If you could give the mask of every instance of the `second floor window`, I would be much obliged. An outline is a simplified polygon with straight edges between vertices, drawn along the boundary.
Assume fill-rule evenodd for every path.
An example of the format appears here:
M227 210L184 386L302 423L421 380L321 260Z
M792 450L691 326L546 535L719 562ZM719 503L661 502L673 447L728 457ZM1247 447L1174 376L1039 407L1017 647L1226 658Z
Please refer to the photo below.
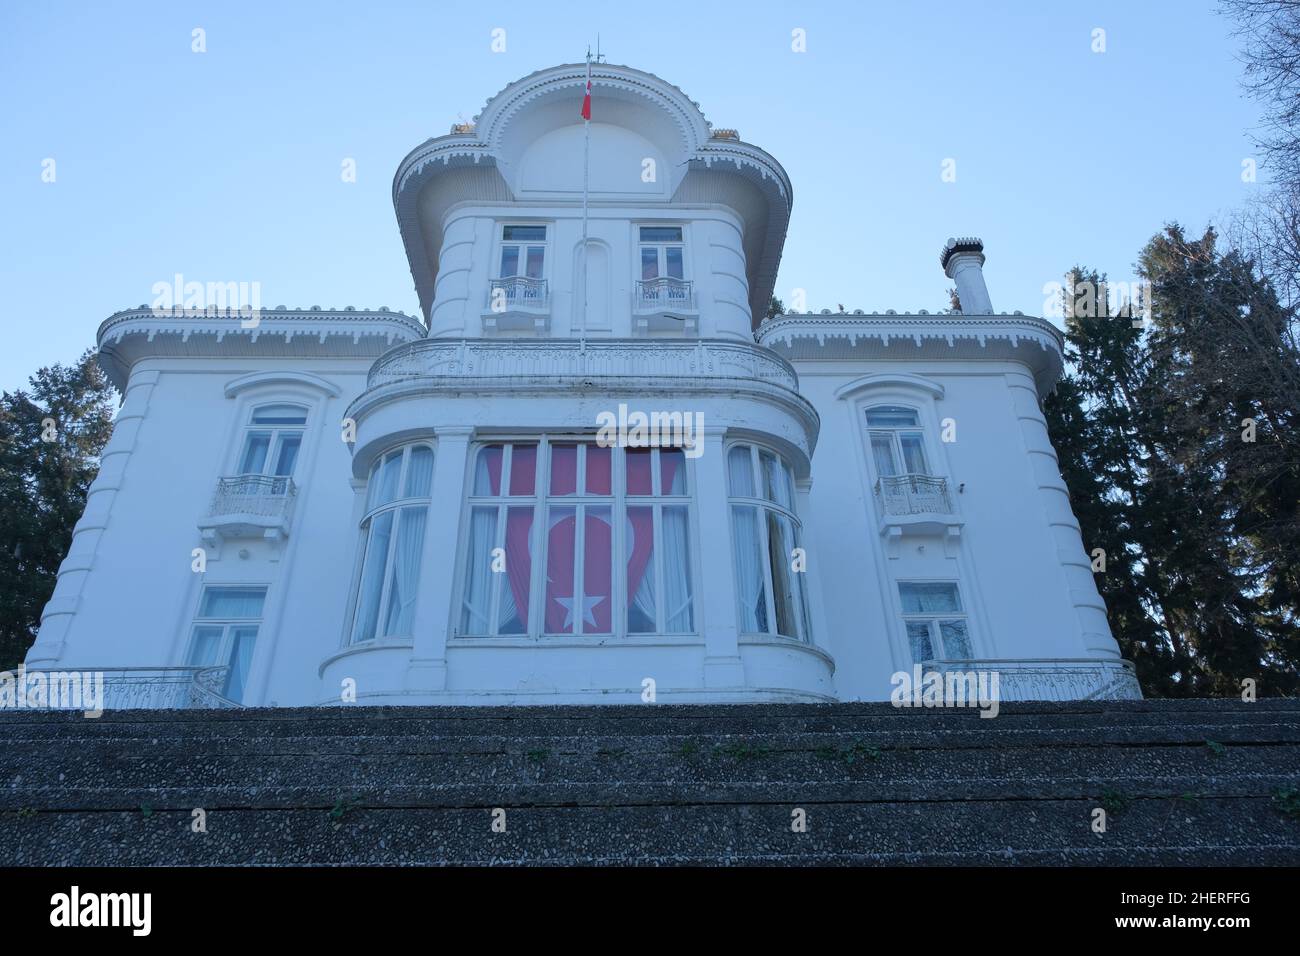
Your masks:
M533 279L543 279L546 247L547 229L546 225L504 225L502 233L499 278L523 277Z
M292 476L302 444L306 421L306 410L298 405L277 404L259 406L253 409L245 435L237 467L239 475L287 477Z
M684 280L684 247L682 226L640 226L639 232L640 279L644 281L664 278Z
M880 406L866 410L866 416L873 460L879 477L884 478L907 475L927 477L930 473L924 445L924 437L916 409L899 406Z

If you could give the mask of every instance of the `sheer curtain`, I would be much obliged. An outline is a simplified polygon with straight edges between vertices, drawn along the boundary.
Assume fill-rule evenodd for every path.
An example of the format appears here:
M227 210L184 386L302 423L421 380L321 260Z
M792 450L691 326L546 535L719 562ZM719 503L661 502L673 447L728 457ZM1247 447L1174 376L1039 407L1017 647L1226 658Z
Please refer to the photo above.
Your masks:
M687 511L686 507L665 507L662 513L664 576L665 631L669 633L686 633L694 630L689 555L689 544Z
M496 507L473 508L471 513L469 546L466 558L466 579L461 626L462 633L481 635L491 634L490 607L492 575L491 567L492 561L491 550L494 544L497 514Z
M230 669L227 679L226 696L235 701L241 701L246 685L258 631L257 627L244 626L235 629L230 661Z
M383 631L385 636L410 636L417 594L421 552L427 512L424 507L402 509L393 561L393 567L385 625Z
M763 569L761 564L759 531L755 507L733 506L732 510L735 533L734 541L736 565L742 617L742 631L749 633L766 633L768 629Z
M651 633L657 631L653 551L654 547L653 509L645 506L629 507L626 525L626 552L628 589L630 596L628 612L628 631L638 633Z
M428 497L430 493L433 465L433 450L426 446L417 446L411 449L407 466L406 485L404 492L404 497Z
M394 512L389 511L376 516L371 524L363 571L352 641L356 643L373 639L376 628Z
M232 619L256 619L261 617L266 590L262 588L210 587L205 590L199 616L203 618Z

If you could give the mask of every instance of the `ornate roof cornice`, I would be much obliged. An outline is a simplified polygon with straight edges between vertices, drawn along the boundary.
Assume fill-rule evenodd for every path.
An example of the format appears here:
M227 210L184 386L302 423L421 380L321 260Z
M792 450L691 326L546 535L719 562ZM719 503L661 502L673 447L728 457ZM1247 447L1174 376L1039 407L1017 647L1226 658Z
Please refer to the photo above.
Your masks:
M1044 319L1020 314L978 316L903 314L789 314L766 321L758 329L755 340L793 360L980 360L995 359L1016 361L1030 367L1041 394L1048 394L1063 371L1063 334Z

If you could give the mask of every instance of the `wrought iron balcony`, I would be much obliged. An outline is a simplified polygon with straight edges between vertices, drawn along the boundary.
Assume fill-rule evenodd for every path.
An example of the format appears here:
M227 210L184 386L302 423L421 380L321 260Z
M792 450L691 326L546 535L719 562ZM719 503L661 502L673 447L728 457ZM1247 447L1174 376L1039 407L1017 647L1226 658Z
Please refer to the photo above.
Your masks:
M1142 694L1132 664L1127 660L1083 658L1063 659L1008 659L934 660L921 663L922 672L964 674L995 671L998 675L998 700L1003 701L1064 701L1116 699L1121 700L1141 700Z
M86 699L75 701L63 700L53 689L67 684L70 674L78 677L83 685L87 679L93 681L102 674L103 688L102 708L106 710L135 709L209 709L241 707L239 703L224 696L230 668L223 666L203 666L100 668L55 668L25 669L26 675L43 674L51 689L47 699L47 709L86 710Z
M288 533L298 488L290 477L253 474L219 477L208 513L199 526L205 540L216 543L218 538L264 537L277 546Z
M550 309L549 292L547 280L522 276L491 279L487 306L484 312L484 326L488 329L515 329L530 327L544 330L549 319Z
M659 277L647 280L637 280L634 296L634 310L638 312L655 312L666 311L692 312L696 311L693 281L669 277Z
M882 478L876 483L875 493L884 515L952 514L953 510L946 478L914 474L907 474Z

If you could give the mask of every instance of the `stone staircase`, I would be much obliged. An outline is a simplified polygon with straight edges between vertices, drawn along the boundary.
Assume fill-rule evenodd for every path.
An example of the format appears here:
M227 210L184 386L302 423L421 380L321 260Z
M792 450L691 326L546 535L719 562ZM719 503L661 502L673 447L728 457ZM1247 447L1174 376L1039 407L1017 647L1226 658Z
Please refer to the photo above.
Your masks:
M378 864L866 864L1300 865L1300 701L1270 700L1251 704L1234 701L1132 701L1004 704L998 717L984 720L973 710L898 710L886 704L464 708L373 708L115 711L93 720L69 713L0 712L0 862L11 865ZM1105 834L1090 828L1097 806L1108 811ZM800 809L807 829L794 831Z

